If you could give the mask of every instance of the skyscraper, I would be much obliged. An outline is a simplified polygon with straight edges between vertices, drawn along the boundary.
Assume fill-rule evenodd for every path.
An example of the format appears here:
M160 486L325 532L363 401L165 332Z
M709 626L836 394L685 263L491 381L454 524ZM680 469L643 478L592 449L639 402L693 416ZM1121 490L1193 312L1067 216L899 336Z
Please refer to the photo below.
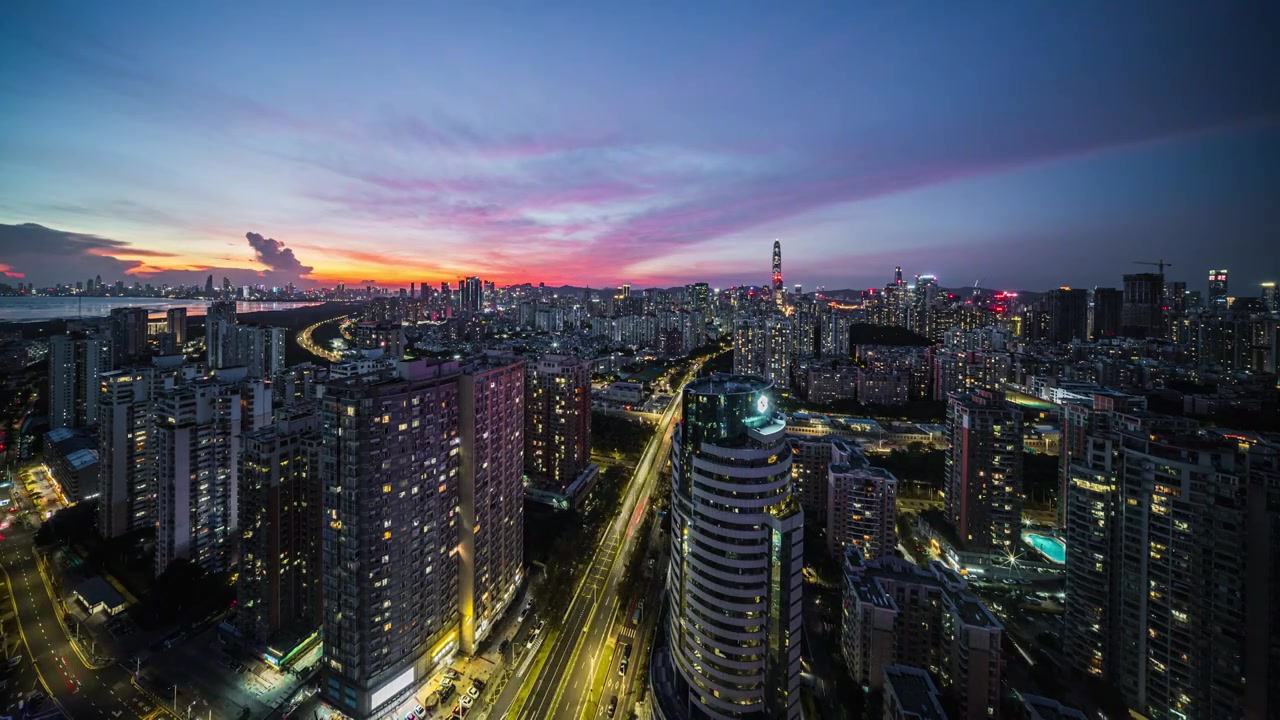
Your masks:
M76 332L65 335L54 335L49 338L49 420L51 428L86 427L97 423L98 414L99 374L113 369L113 355L109 338L93 333Z
M1280 296L1277 292L1277 286L1275 282L1265 282L1261 284L1261 297L1265 308L1267 312L1274 313L1280 312Z
M459 600L462 651L472 653L477 643L485 638L515 595L522 577L524 517L523 512L525 362L514 356L486 355L469 362L459 380L460 459Z
M780 241L776 239L773 246L772 267L772 292L776 303L781 304L783 300L784 292L784 282L782 272L782 258Z
M590 466L591 442L591 405L590 364L582 359L565 355L547 355L527 365L526 379L525 450L524 461L526 472L533 477L565 488Z
M682 394L683 417L672 443L672 542L667 594L671 607L670 644L681 685L677 690L687 704L688 716L719 719L756 717L799 718L799 667L802 641L800 620L803 511L792 493L784 418L773 409L772 384L758 377L718 374L691 382Z
M454 363L401 362L395 371L329 381L323 395L321 472L323 512L324 651L321 690L324 699L352 718L375 718L406 697L457 644L458 536L458 365Z
M1209 270L1207 301L1209 310L1217 312L1226 310L1228 303L1228 269L1213 269Z
M242 435L238 474L238 501L240 546L237 625L245 639L265 644L281 633L301 640L320 627L322 616L322 580L321 557L322 515L319 458L321 438L319 414L313 405L299 404L275 410L272 424Z
M1018 547L1022 505L1022 438L1020 413L1006 407L1002 392L990 390L951 394L948 402L947 431L949 446L945 459L944 507L963 549L972 551L1013 554Z

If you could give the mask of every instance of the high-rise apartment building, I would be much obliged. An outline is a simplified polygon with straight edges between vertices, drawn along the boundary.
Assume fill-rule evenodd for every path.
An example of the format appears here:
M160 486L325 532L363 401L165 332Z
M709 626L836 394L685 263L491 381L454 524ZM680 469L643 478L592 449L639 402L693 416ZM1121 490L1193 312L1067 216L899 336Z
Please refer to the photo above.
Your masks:
M1086 462L1089 452L1088 440L1091 434L1108 431L1113 413L1130 413L1146 410L1146 397L1107 390L1093 392L1087 401L1071 401L1063 404L1061 413L1062 419L1059 459L1059 526L1066 528L1071 465Z
M840 461L857 452L843 439L832 435L811 437L797 435L789 438L792 461L791 465L792 493L799 500L809 520L824 522L827 516L829 466L834 462Z
M143 366L103 373L99 378L98 415L99 462L99 507L98 532L108 540L136 530L155 526L156 501L154 446L156 442L151 407L160 392L194 376L194 368L176 365L167 367Z
M524 461L527 475L555 485L567 486L589 467L591 451L590 363L582 359L565 355L545 355L540 360L528 362L526 375L525 454Z
M670 641L681 696L690 717L720 719L765 717L800 718L799 676L802 639L800 621L803 511L793 494L784 418L773 409L773 385L759 377L718 374L690 382L682 397L683 417L673 440L671 460L673 465L671 555L668 578L668 596L671 608Z
M456 647L458 623L458 484L459 465L458 368L456 363L400 362L395 371L329 381L323 394L321 472L323 513L324 655L320 691L325 700L352 718L376 718L405 697Z
M779 389L790 388L795 336L791 320L781 315L759 318L743 318L736 323L734 338L734 373L758 375L770 381Z
M232 341L234 357L226 358L234 361L234 366L241 366L246 368L249 377L258 378L270 378L284 371L286 346L289 332L284 328L250 325L235 325L228 334Z
M829 468L826 526L828 551L834 558L840 558L847 547L857 547L868 560L892 555L897 544L896 521L897 478L886 469L872 466L862 453L855 449L835 457Z
M462 651L470 654L489 633L517 592L523 573L523 500L525 393L525 361L514 356L486 355L469 362L459 379L460 461L459 500L460 504L458 585Z
M1124 274L1124 284L1121 329L1123 335L1131 337L1160 337L1163 324L1164 275L1159 273Z
M235 300L225 300L211 303L205 317L205 337L207 366L211 369L219 369L238 365L234 329L236 325L236 316L237 306Z
M156 531L155 572L158 577L176 561L185 560L213 573L226 570L235 562L238 549L238 459L242 434L267 425L271 416L270 391L262 380L248 380L242 370L234 374L200 379L159 393L153 406L156 492Z
M166 311L166 331L172 335L175 343L179 349L187 342L187 308L183 307L178 308L171 308Z
M237 626L245 639L265 644L280 636L301 640L319 628L322 620L322 575L321 560L322 510L319 459L321 439L319 414L313 404L297 404L275 410L272 424L243 434L238 465L238 498L240 549Z
M841 651L856 682L876 690L891 682L891 668L896 663L929 670L960 712L959 718L998 718L1001 694L1003 625L974 594L970 593L963 577L936 559L926 569L892 555L868 561L857 547L848 549L844 558L844 609L841 631Z
M1069 343L1074 340L1085 340L1089 337L1088 316L1088 291L1084 289L1063 287L1049 291L1045 298L1049 320L1048 340L1060 343Z
M99 375L114 368L110 339L93 333L76 332L65 335L54 335L49 338L49 420L51 428L86 427L96 424L98 413Z
M845 360L850 356L850 334L851 328L855 321L855 316L848 311L836 310L831 310L820 314L820 348L821 356L825 359Z
M1213 269L1209 271L1207 300L1209 311L1225 311L1228 306L1229 299L1228 276L1228 269Z
M946 457L946 475L944 481L944 507L964 550L1011 554L1018 548L1022 503L1022 438L1020 413L1006 406L1002 392L978 389L970 393L957 393L950 396L948 404L947 431L949 446Z
M1122 313L1124 294L1122 290L1111 288L1094 288L1090 310L1089 337L1095 340L1120 335L1122 324Z
M1066 603L1064 643L1068 660L1079 672L1097 677L1112 677L1118 653L1119 580L1122 547L1121 520L1121 433L1148 433L1158 430L1194 429L1195 421L1149 414L1142 409L1138 399L1105 404L1095 399L1094 405L1068 405L1074 437L1064 440L1063 478L1064 482L1063 509L1068 598Z
M484 296L483 283L479 277L468 277L459 280L459 310L464 314L470 314L479 313L484 306Z
M1280 312L1280 294L1277 293L1277 284L1274 282L1265 282L1261 284L1261 296L1264 308L1266 312L1275 313Z
M1276 542L1280 535L1280 448L1257 445L1245 452L1237 441L1190 433L1160 431L1120 436L1121 540L1118 610L1113 681L1130 704L1152 720L1203 720L1226 717L1265 718L1280 715L1280 692L1273 681L1279 671L1280 631L1274 609Z
M110 323L111 341L115 365L119 366L140 360L146 355L147 349L149 313L145 308L136 307L112 308L110 315Z
M1280 653L1273 599L1280 583L1275 572L1280 522L1280 447L1246 443L1201 431L1193 420L1138 411L1114 410L1085 435L1084 452L1075 454L1070 464L1066 522L1067 595L1064 649L1069 662L1079 671L1105 679L1120 690L1128 704L1146 717L1163 720L1229 717L1262 718L1276 715L1280 693L1273 682Z
M916 275L916 283L912 291L909 321L909 327L918 334L927 338L933 338L936 330L933 326L934 315L931 311L938 297L939 290L936 277L932 275Z

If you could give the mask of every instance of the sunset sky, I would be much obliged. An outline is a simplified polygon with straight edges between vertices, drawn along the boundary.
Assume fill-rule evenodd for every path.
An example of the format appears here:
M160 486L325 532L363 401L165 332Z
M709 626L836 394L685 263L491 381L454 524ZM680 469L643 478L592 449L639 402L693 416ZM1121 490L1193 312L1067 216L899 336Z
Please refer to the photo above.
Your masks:
M0 274L50 285L94 276L202 284L209 273L241 283L437 282L474 274L503 283L674 285L701 279L720 285L767 282L772 241L782 239L786 283L843 288L885 284L894 269L939 275L944 285L985 285L1034 290L1066 284L1114 286L1143 259L1173 261L1169 276L1201 289L1209 267L1229 267L1233 294L1256 294L1257 283L1280 276L1280 15L1277 3L1081 2L931 3L344 2L343 10L306 3L69 3L17 0L0 6L0 99Z

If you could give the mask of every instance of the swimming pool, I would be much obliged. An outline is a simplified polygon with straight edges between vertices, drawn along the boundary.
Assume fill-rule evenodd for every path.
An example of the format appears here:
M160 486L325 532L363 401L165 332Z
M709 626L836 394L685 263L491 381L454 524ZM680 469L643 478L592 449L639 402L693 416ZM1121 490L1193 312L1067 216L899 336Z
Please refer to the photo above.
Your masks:
M1061 540L1052 536L1034 532L1023 532L1022 540L1037 550L1055 564L1065 564L1065 543Z

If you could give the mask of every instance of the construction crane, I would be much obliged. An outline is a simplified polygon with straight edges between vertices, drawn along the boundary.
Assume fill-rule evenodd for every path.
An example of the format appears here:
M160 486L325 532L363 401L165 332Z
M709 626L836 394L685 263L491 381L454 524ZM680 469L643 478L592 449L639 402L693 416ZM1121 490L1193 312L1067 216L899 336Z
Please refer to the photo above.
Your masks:
M1152 262L1134 261L1134 264L1138 264L1156 266L1159 268L1160 274L1164 275L1164 268L1167 266L1172 267L1174 263L1167 263L1162 259L1157 262Z

